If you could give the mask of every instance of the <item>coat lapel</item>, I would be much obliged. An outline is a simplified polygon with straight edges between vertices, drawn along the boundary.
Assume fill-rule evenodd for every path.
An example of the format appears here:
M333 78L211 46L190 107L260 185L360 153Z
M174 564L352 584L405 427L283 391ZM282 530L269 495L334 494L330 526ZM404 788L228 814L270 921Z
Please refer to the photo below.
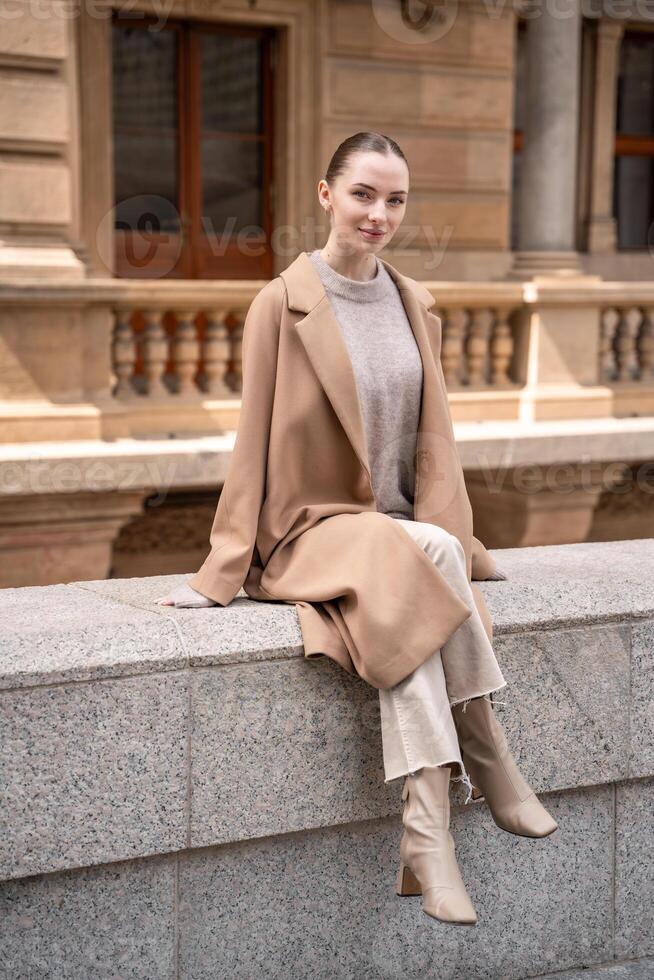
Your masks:
M346 344L321 280L307 252L301 252L291 265L281 273L287 288L288 308L307 314L295 323L295 328L318 378L338 417L359 460L371 479L365 431L353 368ZM433 315L426 311L435 301L426 288L416 281L404 276L382 259L382 263L397 285L421 356L423 368L423 387L418 435L418 449L421 444L423 432L431 431L428 420L432 417L432 403L439 389L434 358L438 355L431 346L427 321Z

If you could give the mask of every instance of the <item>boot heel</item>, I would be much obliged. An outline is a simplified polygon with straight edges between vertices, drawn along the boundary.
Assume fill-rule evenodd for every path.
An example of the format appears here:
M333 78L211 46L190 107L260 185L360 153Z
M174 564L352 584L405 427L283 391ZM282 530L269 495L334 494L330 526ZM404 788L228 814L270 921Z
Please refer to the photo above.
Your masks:
M422 888L420 883L408 866L401 862L400 865L397 878L396 893L401 896L422 895Z

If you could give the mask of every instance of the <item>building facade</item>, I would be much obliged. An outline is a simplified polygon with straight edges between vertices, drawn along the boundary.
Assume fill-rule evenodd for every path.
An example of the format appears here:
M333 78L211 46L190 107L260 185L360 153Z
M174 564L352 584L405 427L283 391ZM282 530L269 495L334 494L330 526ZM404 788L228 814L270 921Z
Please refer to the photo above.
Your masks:
M0 0L0 431L5 445L0 470L0 545L6 557L0 586L194 569L206 551L208 529L238 418L242 319L256 291L304 249L320 248L328 232L316 187L338 142L358 130L378 130L398 140L411 164L411 187L406 219L384 257L431 288L443 326L442 360L479 536L491 547L653 535L654 531L654 280L654 17L643 3L527 3L502 6L458 0L176 0L130 3Z

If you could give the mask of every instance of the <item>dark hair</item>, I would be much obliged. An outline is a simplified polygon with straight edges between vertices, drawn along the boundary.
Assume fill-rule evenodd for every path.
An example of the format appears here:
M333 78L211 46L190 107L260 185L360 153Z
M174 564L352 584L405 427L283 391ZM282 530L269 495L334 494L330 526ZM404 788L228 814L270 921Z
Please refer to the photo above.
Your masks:
M391 138L383 134L375 132L359 132L347 138L338 146L331 159L324 178L328 184L332 183L336 177L343 173L351 156L358 152L378 152L384 154L393 153L404 161L408 165L405 155L397 143Z

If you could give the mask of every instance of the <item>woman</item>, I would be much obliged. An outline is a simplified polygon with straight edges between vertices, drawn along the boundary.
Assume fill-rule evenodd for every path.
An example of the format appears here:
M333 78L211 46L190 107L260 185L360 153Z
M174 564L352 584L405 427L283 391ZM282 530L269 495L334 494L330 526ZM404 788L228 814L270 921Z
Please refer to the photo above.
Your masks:
M449 828L449 785L453 766L470 790L466 801L485 798L498 827L520 836L545 837L558 827L519 772L488 696L506 685L492 647L492 625L483 597L471 578L504 578L481 543L472 536L472 515L456 447L440 360L441 322L428 308L435 302L425 288L377 257L403 222L409 189L409 168L398 143L379 133L357 133L340 144L317 188L321 204L329 214L331 229L324 249L302 254L254 298L244 325L242 405L236 441L211 532L211 553L191 580L157 602L186 608L228 604L243 585L250 598L296 604L307 658L326 655L379 690L385 781L405 776L402 797L405 802L397 890L399 895L422 894L424 912L446 922L475 923L477 918L460 873Z

